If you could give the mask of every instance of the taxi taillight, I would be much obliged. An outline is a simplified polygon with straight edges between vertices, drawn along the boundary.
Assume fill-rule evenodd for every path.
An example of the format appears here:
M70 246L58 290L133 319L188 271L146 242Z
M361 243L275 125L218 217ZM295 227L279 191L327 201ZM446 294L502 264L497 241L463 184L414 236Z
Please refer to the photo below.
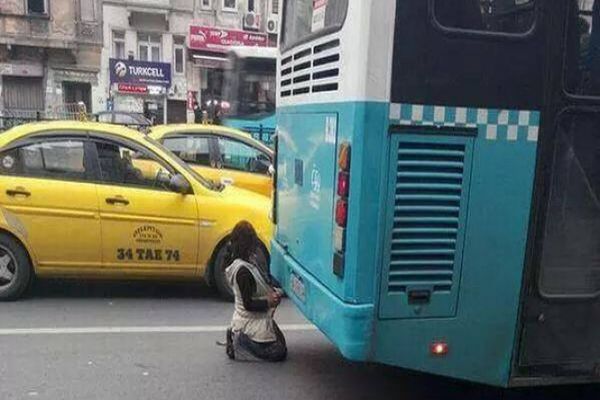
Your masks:
M334 238L333 272L338 276L343 277L344 269L344 264L346 229L348 221L349 204L348 202L350 187L350 170L351 148L350 143L342 143L339 148L338 159L339 170L337 180L337 198L335 208L335 221L336 225L333 232Z

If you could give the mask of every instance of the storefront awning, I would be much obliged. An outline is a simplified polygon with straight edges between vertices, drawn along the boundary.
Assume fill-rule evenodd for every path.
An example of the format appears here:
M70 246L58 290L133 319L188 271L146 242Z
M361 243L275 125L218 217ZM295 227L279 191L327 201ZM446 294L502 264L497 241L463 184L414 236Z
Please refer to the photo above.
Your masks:
M226 67L227 59L225 55L215 54L210 55L202 53L192 53L192 58L195 65L205 68L219 69L223 69Z

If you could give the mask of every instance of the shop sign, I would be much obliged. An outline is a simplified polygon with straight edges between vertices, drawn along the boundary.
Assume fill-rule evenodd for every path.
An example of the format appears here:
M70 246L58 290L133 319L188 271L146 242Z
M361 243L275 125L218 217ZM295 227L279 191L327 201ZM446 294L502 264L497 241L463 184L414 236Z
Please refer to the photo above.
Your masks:
M252 46L267 47L268 43L268 38L267 34L235 30L191 25L189 32L189 48L196 50L205 50L217 52L227 52L228 47L237 46Z
M158 85L167 87L171 85L171 64L167 63L151 62L133 60L117 59L109 59L110 79L110 83L122 83L144 85Z
M8 76L33 77L42 77L44 74L42 65L32 64L5 63L4 63L0 63L0 75Z
M148 87L144 85L138 85L123 83L119 83L117 88L119 92L123 93L140 94L144 94L148 93Z
M187 109L191 111L192 110L194 110L194 107L195 101L197 97L197 91L188 91L187 94Z

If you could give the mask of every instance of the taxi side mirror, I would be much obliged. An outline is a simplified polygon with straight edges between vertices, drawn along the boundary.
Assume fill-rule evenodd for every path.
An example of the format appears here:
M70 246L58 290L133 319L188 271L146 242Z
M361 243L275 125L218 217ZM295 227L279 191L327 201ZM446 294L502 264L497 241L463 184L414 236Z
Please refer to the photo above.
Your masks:
M275 172L275 167L271 163L268 167L268 173L270 176L274 176L276 171Z
M169 186L172 191L179 193L183 195L191 194L191 187L188 181L180 174L173 174L170 179Z

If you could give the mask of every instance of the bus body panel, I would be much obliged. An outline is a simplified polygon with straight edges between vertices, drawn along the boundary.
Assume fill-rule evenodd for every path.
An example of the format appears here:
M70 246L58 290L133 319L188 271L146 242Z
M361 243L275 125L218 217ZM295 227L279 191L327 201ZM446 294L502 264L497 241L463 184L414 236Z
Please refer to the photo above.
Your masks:
M447 318L419 318L377 319L374 336L375 360L388 364L500 386L508 385L513 350L514 346L529 222L529 215L536 158L539 112L466 109L467 123L477 125L477 136L474 141L468 211L460 275L454 277L456 284L460 283L456 316ZM449 349L447 356L435 357L430 353L431 345L440 341L446 343ZM436 133L423 134L429 141L439 137L441 143L446 140L447 132ZM496 132L497 116L503 120L508 115L509 124ZM444 107L444 115L456 115L457 108ZM410 122L414 127L429 123L424 119ZM428 305L415 305L410 308L421 308L420 313L426 313ZM438 126L455 125L455 120L440 122ZM485 114L492 117L478 123L476 118ZM513 125L517 125L517 137L509 135ZM390 165L390 173L396 171L396 165ZM380 295L384 300L387 294L383 291ZM391 124L398 124L401 120L393 120Z
M373 304L351 304L340 300L337 296L314 277L311 272L295 261L278 242L274 239L271 250L271 272L306 318L313 322L336 346L346 358L356 361L367 361L370 353L371 339L374 314Z
M373 304L378 283L377 266L373 261L379 257L378 248L383 233L377 229L381 212L380 203L384 177L380 172L385 164L387 156L386 148L389 105L381 102L349 102L282 107L278 109L278 147L277 210L295 210L294 213L278 212L276 240L295 261L306 267L317 280L342 301L352 304ZM344 266L342 276L336 275L333 269L334 247L332 241L333 235L336 182L339 169L337 165L337 153L341 143L351 144L350 192L348 226L346 230ZM325 138L328 129L327 120L335 116L336 137ZM303 175L303 188L295 182L297 172ZM285 277L275 275L279 281ZM318 193L314 192L315 186L319 188Z

